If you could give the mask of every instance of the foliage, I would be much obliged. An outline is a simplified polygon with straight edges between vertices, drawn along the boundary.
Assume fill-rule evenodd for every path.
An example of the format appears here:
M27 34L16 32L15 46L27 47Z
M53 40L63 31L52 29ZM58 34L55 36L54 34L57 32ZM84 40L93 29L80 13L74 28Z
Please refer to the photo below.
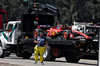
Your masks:
M72 21L87 22L92 22L96 23L96 22L100 21L100 0L34 0L35 1L37 1L45 4L47 3L55 6L58 7L61 15L61 22L64 23L68 23L66 24L70 25L74 22ZM8 11L9 13L9 20L15 20L20 19L22 14L25 13L27 13L27 7L24 5L23 5L21 0L0 0L0 7ZM94 16L94 21L93 18L93 14ZM32 1L33 1L33 0L30 0Z
M9 12L9 20L16 20L21 19L21 15L24 13L26 13L27 9L28 8L24 7L21 0L0 0L0 7L4 9Z

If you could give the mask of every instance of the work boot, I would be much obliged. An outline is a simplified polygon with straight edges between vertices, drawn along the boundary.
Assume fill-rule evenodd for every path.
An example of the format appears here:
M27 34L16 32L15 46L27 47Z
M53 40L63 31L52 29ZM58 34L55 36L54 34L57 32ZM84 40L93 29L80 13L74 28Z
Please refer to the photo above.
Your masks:
M41 65L44 65L43 61L42 63L41 61Z
M34 64L38 63L36 62L38 61L34 61Z

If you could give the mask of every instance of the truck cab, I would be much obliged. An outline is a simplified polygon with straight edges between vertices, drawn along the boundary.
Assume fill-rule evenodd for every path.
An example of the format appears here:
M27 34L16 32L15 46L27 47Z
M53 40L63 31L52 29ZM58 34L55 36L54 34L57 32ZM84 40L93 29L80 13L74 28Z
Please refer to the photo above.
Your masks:
M8 22L8 23L5 31L1 33L0 40L5 39L6 42L4 43L9 44L17 44L17 38L21 35L21 31L19 27L21 27L20 24L21 26L21 22L19 21L12 21ZM1 38L1 36L2 36L2 37Z
M21 26L21 21L12 21L8 22L8 23L5 31L0 33L0 57L5 57L6 53L8 55L10 55L10 50L9 52L5 52L9 50L7 49L12 47L11 46L18 44L17 43L18 38L21 34L20 26L21 28L20 24Z
M8 38L7 40L6 38L7 42L5 43L10 44L17 44L17 40L18 38L21 34L21 28L20 30L21 25L21 21L10 21L7 25L6 31L4 32Z

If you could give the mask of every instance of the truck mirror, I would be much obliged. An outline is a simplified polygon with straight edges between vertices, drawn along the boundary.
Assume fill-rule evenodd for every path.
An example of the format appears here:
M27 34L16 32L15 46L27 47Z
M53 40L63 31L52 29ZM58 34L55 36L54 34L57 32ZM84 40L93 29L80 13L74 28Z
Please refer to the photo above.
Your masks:
M2 30L0 30L0 33L4 31Z

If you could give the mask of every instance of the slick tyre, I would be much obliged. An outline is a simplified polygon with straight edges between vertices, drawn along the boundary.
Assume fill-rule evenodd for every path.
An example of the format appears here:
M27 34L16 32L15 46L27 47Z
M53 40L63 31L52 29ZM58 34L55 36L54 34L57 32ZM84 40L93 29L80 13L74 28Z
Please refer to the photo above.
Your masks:
M35 29L33 33L35 39L38 35L39 37L39 33L44 31L41 29Z

